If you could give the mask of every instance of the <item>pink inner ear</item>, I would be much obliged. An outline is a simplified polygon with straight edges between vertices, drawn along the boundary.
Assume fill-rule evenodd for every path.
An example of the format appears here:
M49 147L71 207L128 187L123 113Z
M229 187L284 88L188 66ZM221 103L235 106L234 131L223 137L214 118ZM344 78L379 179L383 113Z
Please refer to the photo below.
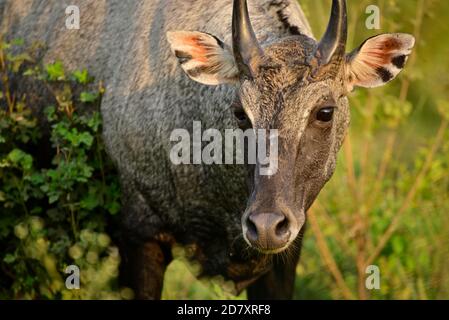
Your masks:
M200 62L205 63L207 62L207 53L208 51L206 47L203 42L202 42L200 37L196 36L190 36L192 37L187 37L182 41L184 46L185 45L191 47L190 55L191 54L193 58L193 59Z
M377 64L365 59L363 59L362 62L367 65L373 68L375 68L379 66L381 64ZM382 56L382 55L378 53L369 53L371 52L367 53L370 55L374 55L379 57L380 59Z
M394 79L400 72L403 68L408 56L409 56L414 45L414 40L413 36L402 34L387 34L374 37L366 41L355 53L351 54L348 62L348 66L347 70L348 78L352 85L366 87L377 87Z
M379 49L385 51L390 52L392 51L401 49L402 46L400 41L397 39L393 38L389 38L389 39L384 40L379 47Z
M171 49L186 74L192 79L200 83L208 85L217 85L227 83L235 83L238 79L238 70L230 47L214 36L206 33L185 31L171 31L167 33L167 40L169 41Z
M390 64L393 54L397 51L401 49L401 42L394 38L390 38L378 43L375 48L364 50L363 54L368 56L370 58L375 61L375 63L367 59L363 59L363 62L369 66L373 67L377 67L383 65Z

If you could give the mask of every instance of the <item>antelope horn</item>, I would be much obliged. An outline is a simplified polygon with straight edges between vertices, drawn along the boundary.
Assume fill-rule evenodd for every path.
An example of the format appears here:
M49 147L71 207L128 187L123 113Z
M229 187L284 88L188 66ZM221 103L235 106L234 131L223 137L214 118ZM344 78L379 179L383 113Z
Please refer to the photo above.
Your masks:
M322 66L330 64L337 64L342 60L346 53L347 31L347 17L346 0L333 0L330 20L325 34L320 42L319 42L317 51L315 57L318 61L319 66Z
M252 78L254 74L254 68L255 62L264 54L258 42L250 21L247 4L247 0L234 0L233 7L232 34L234 56L241 75Z

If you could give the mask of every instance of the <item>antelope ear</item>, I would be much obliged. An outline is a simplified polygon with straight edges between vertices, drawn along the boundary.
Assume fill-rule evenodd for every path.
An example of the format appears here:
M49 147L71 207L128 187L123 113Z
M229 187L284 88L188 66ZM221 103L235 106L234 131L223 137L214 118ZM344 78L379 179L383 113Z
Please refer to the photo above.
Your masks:
M181 66L187 75L192 79L200 83L208 85L217 85L227 83L236 83L239 79L239 72L231 48L214 36L206 33L181 31L167 32L167 38L171 46L172 52L178 59Z
M415 43L415 38L407 34L383 34L371 38L367 40L357 49L346 56L346 73L348 88L350 92L356 86L370 88L381 86L394 79L403 69L407 61L408 57L411 53Z

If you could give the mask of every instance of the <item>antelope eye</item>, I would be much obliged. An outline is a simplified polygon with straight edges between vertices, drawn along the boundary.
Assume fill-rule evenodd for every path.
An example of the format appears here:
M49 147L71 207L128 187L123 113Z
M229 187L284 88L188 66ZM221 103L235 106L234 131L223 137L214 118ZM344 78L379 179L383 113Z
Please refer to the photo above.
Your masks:
M242 121L246 121L247 119L246 113L242 110L238 110L234 112L234 114L237 119L237 120Z
M328 122L332 121L334 113L335 107L324 107L319 110L316 115L316 119L321 122Z

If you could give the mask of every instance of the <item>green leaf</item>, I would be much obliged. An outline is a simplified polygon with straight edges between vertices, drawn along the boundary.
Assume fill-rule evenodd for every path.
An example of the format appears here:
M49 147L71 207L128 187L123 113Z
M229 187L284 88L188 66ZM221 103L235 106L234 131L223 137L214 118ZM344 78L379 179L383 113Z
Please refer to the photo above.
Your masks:
M17 39L13 39L11 42L12 45L17 46L23 46L24 44L24 39L22 38L15 38Z
M29 155L19 149L15 149L9 153L7 157L7 158L12 164L20 167L26 170L30 170L32 167L33 162L33 158Z
M91 77L86 69L85 69L81 71L77 70L74 72L73 72L72 76L75 80L77 82L80 84L85 85L91 83L93 80L93 78Z
M0 50L2 50L6 51L10 49L11 48L11 44L7 42L0 42Z
M41 185L45 182L45 178L43 174L38 172L34 172L29 178L29 181L34 185Z
M46 108L45 107L44 112L46 116L48 121L52 122L56 120L57 120L56 109L54 106L50 106Z
M8 58L9 61L11 66L11 70L15 73L17 73L24 62L33 62L33 60L29 54L27 53L20 53L20 54L12 56L13 55L9 55Z
M107 208L109 212L111 215L115 215L120 212L121 207L119 203L115 201L109 204L108 204Z
M3 260L5 263L10 264L14 262L15 262L16 258L15 255L11 254L7 253L9 254L6 254Z
M91 211L100 205L100 200L95 192L96 190L92 188L90 188L88 194L82 199L80 204L81 206L81 208Z
M28 68L23 72L23 76L35 76L38 72L37 68Z
M34 74L34 70L29 68L30 69L26 69L23 73L23 76L33 76Z
M78 137L79 144L83 144L89 147L93 144L94 139L92 135L87 132L81 133Z
M99 94L98 93L86 92L82 92L80 95L80 101L84 103L90 103L94 102L99 98Z
M48 78L51 81L64 81L65 79L65 72L61 61L57 61L53 64L49 64L46 66L46 70Z
M51 195L49 198L49 204L52 204L58 201L60 197L60 195L58 194L53 194L55 195Z

